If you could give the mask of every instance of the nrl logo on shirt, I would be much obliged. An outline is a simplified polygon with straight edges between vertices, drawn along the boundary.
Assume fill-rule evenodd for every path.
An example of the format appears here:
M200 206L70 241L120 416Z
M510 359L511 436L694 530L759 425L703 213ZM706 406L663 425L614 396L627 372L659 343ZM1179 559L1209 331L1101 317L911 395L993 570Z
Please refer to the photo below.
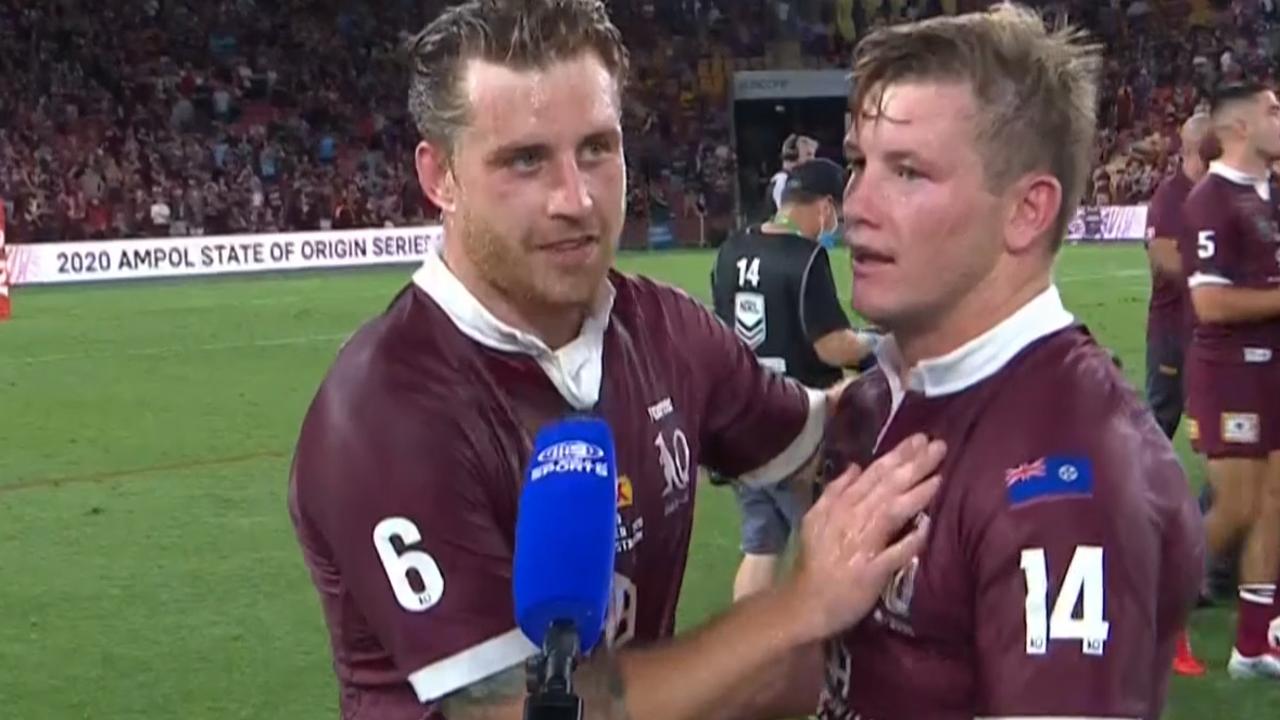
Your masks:
M737 336L752 349L759 347L765 340L767 333L765 306L764 296L758 293L739 292L735 296L734 329Z

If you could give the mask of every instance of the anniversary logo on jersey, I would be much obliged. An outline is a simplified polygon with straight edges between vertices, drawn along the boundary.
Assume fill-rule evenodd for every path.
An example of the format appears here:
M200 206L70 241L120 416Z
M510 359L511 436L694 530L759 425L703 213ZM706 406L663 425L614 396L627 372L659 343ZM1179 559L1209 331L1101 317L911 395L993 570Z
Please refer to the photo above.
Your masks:
M734 307L734 326L735 334L746 344L754 350L764 342L767 332L765 307L765 298L761 293L740 292L735 294Z
M662 494L665 516L669 516L690 501L690 485L694 468L692 451L687 434L684 429L681 415L669 396L649 406L648 414L655 427L656 433L652 441L665 483Z

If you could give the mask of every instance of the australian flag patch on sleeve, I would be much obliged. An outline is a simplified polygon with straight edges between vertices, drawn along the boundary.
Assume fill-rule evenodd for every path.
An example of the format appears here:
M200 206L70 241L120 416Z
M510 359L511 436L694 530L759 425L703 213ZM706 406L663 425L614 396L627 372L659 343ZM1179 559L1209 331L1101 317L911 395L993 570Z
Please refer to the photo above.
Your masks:
M1091 496L1093 491L1092 465L1088 457L1046 456L1030 462L1005 470L1006 493L1010 504L1015 506L1037 501Z

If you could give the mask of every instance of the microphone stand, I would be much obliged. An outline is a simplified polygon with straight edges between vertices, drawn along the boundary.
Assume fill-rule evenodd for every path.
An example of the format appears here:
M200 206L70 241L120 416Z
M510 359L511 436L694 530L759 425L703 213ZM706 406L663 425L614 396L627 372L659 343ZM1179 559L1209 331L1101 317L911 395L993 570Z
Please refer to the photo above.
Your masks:
M577 663L579 636L573 622L565 620L555 620L544 638L543 652L529 659L526 664L528 696L524 708L524 720L583 720L582 701L573 690L572 675Z

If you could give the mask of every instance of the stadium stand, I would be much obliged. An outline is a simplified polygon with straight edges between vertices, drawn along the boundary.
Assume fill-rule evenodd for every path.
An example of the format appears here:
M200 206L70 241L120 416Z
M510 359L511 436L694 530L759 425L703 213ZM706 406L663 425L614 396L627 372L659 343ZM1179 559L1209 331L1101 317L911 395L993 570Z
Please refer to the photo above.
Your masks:
M408 35L447 2L346 3L335 0L51 0L41 3L0 0L0 194L8 208L10 242L24 242L398 226L428 221L435 213L418 190L411 163L415 133L405 111L404 76L399 51ZM987 3L960 0L645 0L609 3L635 57L625 116L630 194L625 246L644 246L649 221L669 222L681 244L706 243L734 225L734 182L760 182L777 168L738 168L731 148L726 93L734 70L846 66L857 33L881 24L976 8ZM1039 3L1049 21L1066 16L1089 27L1109 48L1095 173L1085 202L1123 204L1144 201L1171 166L1179 125L1216 81L1238 76L1271 79L1279 43L1275 0L1243 0L1228 4L1199 0L1071 0Z

